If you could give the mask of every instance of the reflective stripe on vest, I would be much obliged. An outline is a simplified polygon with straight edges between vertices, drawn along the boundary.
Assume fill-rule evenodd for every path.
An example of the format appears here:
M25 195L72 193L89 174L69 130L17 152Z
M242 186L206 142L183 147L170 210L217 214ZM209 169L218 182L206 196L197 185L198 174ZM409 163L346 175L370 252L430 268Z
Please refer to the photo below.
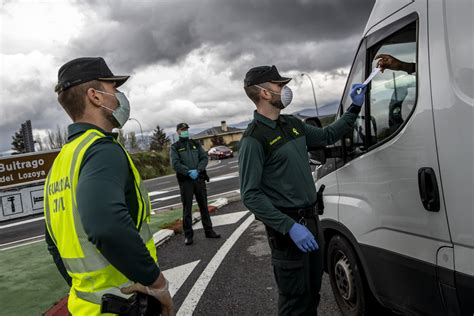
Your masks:
M96 130L89 130L64 146L55 161L49 173L45 183L44 202L45 222L52 239L58 248L65 266L73 281L71 291L74 291L79 298L95 304L100 304L102 295L106 293L111 293L126 297L130 297L120 293L119 288L133 283L111 265L88 239L81 222L76 202L75 192L82 160L87 149L96 141L106 135ZM131 158L123 147L131 169L133 173L138 206L136 225L141 237L154 260L157 261L156 251L149 225L151 208L148 194L142 183L140 176ZM80 301L76 304L85 304Z

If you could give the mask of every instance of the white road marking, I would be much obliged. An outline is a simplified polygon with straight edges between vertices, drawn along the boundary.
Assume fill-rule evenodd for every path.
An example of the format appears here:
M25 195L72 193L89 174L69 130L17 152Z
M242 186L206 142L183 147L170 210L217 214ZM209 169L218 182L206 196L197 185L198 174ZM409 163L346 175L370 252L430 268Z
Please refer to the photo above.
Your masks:
M30 240L44 237L45 235L44 234L36 236L23 239L10 242L2 244L0 244L0 248L1 247L13 244L21 243L21 242Z
M218 165L218 166L206 169L209 171L211 171L224 167L224 165Z
M0 229L5 229L11 227L22 225L28 223L37 221L44 220L44 216L42 217L40 217L27 220L10 224L5 225L1 226L0 225Z
M165 277L169 282L169 291L172 297L173 297L184 283L189 276L198 264L199 264L200 260L198 260L193 262L176 267L168 270L162 271Z
M208 199L231 193L240 193L240 190L236 189L238 190L233 190L221 193L216 194L214 195L208 196ZM169 205L168 205L161 207L152 209L152 211L156 211L164 209L173 207L182 205L182 203L177 203ZM196 204L193 199L193 206L197 205Z
M237 228L216 253L198 279L182 304L176 315L192 315L202 295L205 291L214 274L231 248L243 233L255 219L254 215L252 214Z
M174 195L168 196L161 198L155 199L151 201L152 203L155 202L163 201L172 199L178 197L180 197L179 193L178 195Z
M221 164L222 163L220 160L218 161L212 166L207 168L207 170L213 170L217 168L214 166L217 166Z
M245 216L248 212L249 211L241 211L239 212L235 212L227 214L211 216L211 220L214 228L215 227L227 225L234 224L236 223ZM194 230L201 229L203 228L202 223L203 222L197 222L193 227Z
M235 172L231 173L217 177L213 178L211 178L209 182L212 183L221 181L237 177L239 176L239 174L238 172Z
M20 247L36 243L43 241L45 239L40 239L38 240L37 240L26 243L18 245L5 248L1 249L0 250L0 251L4 251Z
M173 174L168 175L155 178L144 180L142 181L146 183L148 182L155 181L161 179L167 178L173 176L175 176L174 172Z
M238 160L236 160L228 162L228 164L238 163Z
M163 194L170 192L171 191L165 190L167 191L155 191L149 192L149 196L151 197L152 196Z
M230 169L234 169L240 167L238 166L239 165L230 167Z

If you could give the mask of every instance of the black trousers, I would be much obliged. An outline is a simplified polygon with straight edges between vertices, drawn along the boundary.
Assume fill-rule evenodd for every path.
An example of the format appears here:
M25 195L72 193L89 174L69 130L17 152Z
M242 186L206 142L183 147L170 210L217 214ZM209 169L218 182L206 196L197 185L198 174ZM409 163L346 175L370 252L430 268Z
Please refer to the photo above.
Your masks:
M317 309L320 299L320 293L323 271L323 260L324 239L321 232L321 227L319 222L319 218L315 215L314 217L306 219L306 226L314 235L319 247L317 251L306 253L300 251L288 235L283 235L269 227L266 227L268 239L270 244L274 276L279 290L278 309L278 315L317 315Z
M209 232L213 230L211 221L208 209L207 194L206 184L204 180L200 179L197 180L188 179L179 181L181 199L183 206L183 230L186 238L193 238L192 219L192 208L193 196L195 195L199 208L201 216L201 220L205 233Z

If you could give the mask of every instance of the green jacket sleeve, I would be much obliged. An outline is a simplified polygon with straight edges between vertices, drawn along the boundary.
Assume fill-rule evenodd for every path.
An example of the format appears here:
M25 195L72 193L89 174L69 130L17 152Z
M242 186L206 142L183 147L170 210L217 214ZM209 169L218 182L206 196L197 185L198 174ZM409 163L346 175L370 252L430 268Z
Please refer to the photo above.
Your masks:
M183 164L182 165L181 160L178 152L175 147L176 146L171 146L170 153L170 157L171 163L173 168L176 172L186 176L188 174L189 168Z
M306 141L307 146L311 147L316 146L324 146L332 144L336 142L353 129L357 114L348 111L343 114L338 120L327 126L323 128L319 128L308 124L304 124L305 131Z
M293 225L295 221L275 208L268 197L261 191L260 187L265 157L264 151L260 143L255 139L251 137L245 137L240 141L239 158L239 164L240 186L241 194L244 205L260 220L266 225L283 234L287 233Z
M207 153L199 143L198 145L198 149L199 161L197 169L199 171L203 171L206 169L208 162L208 157Z
M95 143L87 150L82 163L76 191L77 206L80 218L89 241L94 244L99 251L109 262L129 279L149 286L156 280L160 273L160 269L154 261L141 238L129 211L126 201L126 192L131 179L127 157L119 145L109 140L102 139Z

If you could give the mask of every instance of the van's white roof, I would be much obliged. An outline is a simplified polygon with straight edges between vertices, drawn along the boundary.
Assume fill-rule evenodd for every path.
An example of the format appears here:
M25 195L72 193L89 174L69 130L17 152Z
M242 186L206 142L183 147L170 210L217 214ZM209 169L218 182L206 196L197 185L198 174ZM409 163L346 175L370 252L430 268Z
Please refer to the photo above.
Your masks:
M373 8L367 24L364 33L364 36L370 28L389 16L400 9L416 0L377 0Z

